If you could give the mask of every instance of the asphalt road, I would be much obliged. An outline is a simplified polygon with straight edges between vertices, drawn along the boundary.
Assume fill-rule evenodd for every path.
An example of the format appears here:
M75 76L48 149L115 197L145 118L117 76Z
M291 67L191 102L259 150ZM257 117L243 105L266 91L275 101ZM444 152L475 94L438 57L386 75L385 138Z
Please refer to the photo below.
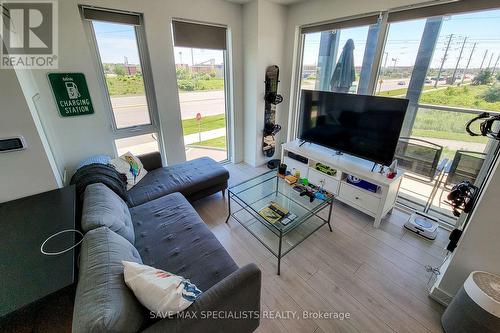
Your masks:
M202 116L221 114L225 113L225 108L224 91L207 91L203 92L183 92L179 94L181 109L181 115L182 119L195 118L197 113L201 113ZM123 97L112 97L111 100L118 127L124 127L149 123L149 117L146 100L145 96L125 96Z

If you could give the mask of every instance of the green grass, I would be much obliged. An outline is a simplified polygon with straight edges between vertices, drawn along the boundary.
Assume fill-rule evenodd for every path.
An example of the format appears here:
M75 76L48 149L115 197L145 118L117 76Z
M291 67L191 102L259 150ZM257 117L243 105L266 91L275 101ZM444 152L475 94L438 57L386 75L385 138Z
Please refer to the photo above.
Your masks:
M224 90L224 79L219 79L213 78L208 80L202 79L181 79L177 80L177 85L180 91L203 91L220 90Z
M144 95L145 93L143 81L141 76L137 75L111 76L106 75L106 81L107 85L110 96L123 96Z
M226 136L222 136L216 138L191 144L190 146L199 146L211 148L226 149Z
M459 133L445 132L432 130L418 129L414 128L412 131L412 136L431 138L451 140L468 142L483 143L487 144L487 138L483 137L472 137L464 131L463 133Z
M408 88L399 88L397 89L390 90L386 91L382 91L375 94L378 96L387 97L401 96L399 95L406 95ZM432 89L432 87L430 86L424 86L423 88L424 92L426 90Z
M457 87L450 87L443 89L439 89L431 92L427 92L422 94L419 102L423 104L429 104L476 109L481 109L495 111L500 111L500 102L490 103L484 100L482 96L488 88L490 86L484 85L477 86L467 85Z
M107 85L110 96L125 96L144 95L145 93L142 76L138 75L111 76L107 75L106 80ZM201 79L197 80L178 80L177 82L178 86L181 91L199 91L224 90L224 80L212 78L208 80Z
M201 123L201 130L202 132L216 129L226 127L225 121L225 117L224 113L219 115L207 116L202 118ZM183 134L186 135L198 133L199 129L199 125L197 120L194 118L186 119L182 120Z
M223 90L224 88L224 80L222 79L213 79L209 80L198 80L195 85L195 90Z

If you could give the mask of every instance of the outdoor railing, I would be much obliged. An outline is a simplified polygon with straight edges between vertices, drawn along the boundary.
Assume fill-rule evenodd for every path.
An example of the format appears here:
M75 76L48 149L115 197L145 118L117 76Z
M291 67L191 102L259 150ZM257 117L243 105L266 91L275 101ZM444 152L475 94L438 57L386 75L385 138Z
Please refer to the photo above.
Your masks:
M490 148L491 143L486 138L469 136L465 130L465 126L468 121L478 115L484 112L495 113L500 113L496 111L437 105L423 104L418 104L418 109L411 136L421 138L444 147L441 157L441 161L448 159L448 168L445 168L445 180L447 170L452 161L457 150L465 150L477 152L487 152ZM443 202L449 189L445 189L442 181L433 185L419 184L405 179L402 185L403 189L398 202L410 202L416 204L411 208L425 207L426 199L422 193L434 195L429 213L447 221L445 222L453 223L456 219L452 214L450 206ZM434 193L433 186L437 187L438 194Z

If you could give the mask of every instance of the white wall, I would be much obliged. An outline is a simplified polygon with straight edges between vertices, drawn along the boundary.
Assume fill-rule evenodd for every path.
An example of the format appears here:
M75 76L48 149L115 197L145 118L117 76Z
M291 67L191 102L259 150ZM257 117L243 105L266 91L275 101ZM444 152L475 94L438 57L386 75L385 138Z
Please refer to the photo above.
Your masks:
M58 186L57 180L36 127L34 120L17 79L15 71L10 69L0 69L0 78L1 85L0 94L0 100L2 104L0 108L0 138L22 135L26 139L27 149L21 151L6 153L0 153L0 194L0 202L7 201L57 188Z
M244 92L243 96L244 118L244 161L251 165L256 165L256 148L257 150L256 140L259 129L257 126L257 94L258 64L258 0L243 5L243 64Z
M446 270L437 286L441 291L454 296L470 273L475 270L482 270L500 275L500 222L498 210L500 194L500 159L496 164L496 169L493 173L485 190L482 194L466 228L462 238L454 252Z
M265 69L271 65L278 65L283 71L284 57L284 38L286 34L287 7L265 0L255 0L244 5L244 37L244 78L245 86L244 90L245 136L245 162L251 165L256 166L266 163L270 158L265 157L262 151L262 141L264 122L264 115ZM286 118L286 109L280 103L276 108L276 121L279 125ZM278 147L286 135L286 126L283 131L278 134L276 139ZM279 84L278 90L279 94L283 88L283 84ZM279 155L279 149L276 149L275 157Z
M242 132L243 124L242 99L242 40L241 36L242 6L221 0L177 0L173 1L155 0L146 1L126 0L59 0L59 72L83 72L86 77L95 111L94 115L64 118L59 116L46 75L48 71L39 70L33 71L34 85L28 88L32 95L37 89L41 97L40 117L60 168L71 170L84 158L99 153L114 155L115 151L113 142L115 138L105 101L106 97L100 87L98 79L99 72L84 30L84 26L77 5L82 4L114 9L127 10L143 13L155 88L160 120L162 126L167 162L171 164L183 161L185 157L182 135L179 101L176 82L171 23L171 18L181 18L228 25L231 33L232 59L234 110L232 120L235 131ZM235 135L233 157L237 163L243 159L243 135Z

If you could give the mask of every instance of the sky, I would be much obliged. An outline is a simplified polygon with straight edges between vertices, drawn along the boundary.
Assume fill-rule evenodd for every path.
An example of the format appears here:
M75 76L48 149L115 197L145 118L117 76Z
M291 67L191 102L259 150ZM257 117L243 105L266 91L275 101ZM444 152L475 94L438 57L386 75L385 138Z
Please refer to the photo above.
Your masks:
M469 68L479 68L486 50L489 50L483 67L486 67L493 52L493 56L491 66L493 66L500 52L500 10L486 11L445 17L431 64L432 69L439 66L445 50L450 35L453 34L450 49L443 68L455 68L465 36L467 38L459 67L465 67L473 46L477 42ZM394 23L390 25L384 56L382 65L388 57L387 67L394 65L393 58L397 59L396 66L412 66L415 60L425 23L425 19ZM341 30L338 56L347 39L352 38L355 45L354 55L355 65L361 67L368 30L368 26ZM320 33L306 34L303 64L310 65L316 64L319 48Z
M130 64L139 64L139 59L134 27L129 25L94 21L93 24L100 55L103 63L123 63L126 56ZM223 64L223 50L196 49L176 47L174 51L176 65L181 63L192 65L192 60L196 64L214 59L216 64ZM193 51L193 56L190 55Z

